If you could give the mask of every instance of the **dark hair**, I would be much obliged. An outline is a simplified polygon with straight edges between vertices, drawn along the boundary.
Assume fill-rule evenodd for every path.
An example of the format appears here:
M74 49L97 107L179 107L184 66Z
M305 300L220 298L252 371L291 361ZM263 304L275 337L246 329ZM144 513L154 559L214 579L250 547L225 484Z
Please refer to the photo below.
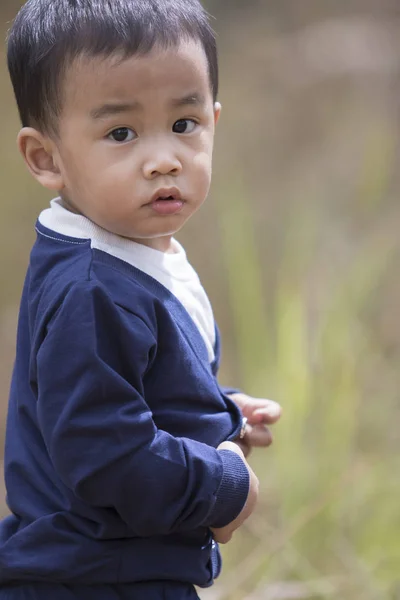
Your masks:
M156 44L165 47L176 45L185 38L198 40L203 46L208 62L212 92L215 100L218 92L218 64L216 42L207 14L198 0L28 0L16 17L8 36L8 66L23 126L34 126L47 132L56 131L56 119L62 108L62 81L67 69L78 56L109 56L120 52L124 59L137 54L146 55Z

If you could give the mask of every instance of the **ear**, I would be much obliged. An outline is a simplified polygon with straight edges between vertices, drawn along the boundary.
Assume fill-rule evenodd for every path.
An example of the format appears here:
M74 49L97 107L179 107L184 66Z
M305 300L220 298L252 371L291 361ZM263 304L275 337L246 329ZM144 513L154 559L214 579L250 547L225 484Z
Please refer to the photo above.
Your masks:
M55 144L49 137L30 127L25 127L20 132L17 139L18 147L30 172L39 183L48 189L55 191L61 191L64 187L63 178L55 160L56 148Z
M214 105L214 122L216 126L219 120L222 108L221 104L218 102L217 101Z

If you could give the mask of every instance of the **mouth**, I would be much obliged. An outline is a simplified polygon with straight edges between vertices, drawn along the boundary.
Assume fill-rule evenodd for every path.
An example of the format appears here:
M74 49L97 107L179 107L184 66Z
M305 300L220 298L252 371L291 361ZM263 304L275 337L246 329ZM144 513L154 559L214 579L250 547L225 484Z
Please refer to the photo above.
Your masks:
M177 188L164 188L156 191L152 197L149 204L152 204L156 202L183 202L182 196L180 192Z
M164 188L156 191L152 198L148 204L154 211L160 215L168 215L175 214L181 211L184 205L185 201L183 200L181 192L176 188Z

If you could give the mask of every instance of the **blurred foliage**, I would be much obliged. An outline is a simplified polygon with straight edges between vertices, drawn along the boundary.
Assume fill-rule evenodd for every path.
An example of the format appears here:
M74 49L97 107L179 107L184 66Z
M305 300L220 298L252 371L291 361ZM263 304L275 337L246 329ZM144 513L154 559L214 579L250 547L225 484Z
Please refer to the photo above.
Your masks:
M205 4L216 17L221 59L221 99L224 109L217 139L213 190L207 206L179 234L211 297L224 340L222 380L255 395L272 397L283 403L284 417L276 428L274 447L253 453L252 463L261 479L262 498L256 514L224 549L225 569L217 585L201 595L212 600L273 599L400 600L400 463L399 446L400 332L399 225L399 132L400 12L392 0L330 0L325 2L288 0L210 1ZM47 205L48 196L29 179L13 143L19 124L2 57L1 92L3 215L0 226L4 250L0 262L0 386L4 424L8 383L12 366L18 302L38 212ZM2 23L10 19L22 2L1 0Z

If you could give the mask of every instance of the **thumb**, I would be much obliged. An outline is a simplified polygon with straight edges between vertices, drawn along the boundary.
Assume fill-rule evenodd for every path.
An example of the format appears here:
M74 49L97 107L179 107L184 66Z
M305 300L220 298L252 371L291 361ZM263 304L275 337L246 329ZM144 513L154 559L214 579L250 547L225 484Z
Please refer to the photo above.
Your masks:
M236 443L228 441L224 441L226 442L222 442L218 447L217 450L229 450L238 454L245 462L245 458L243 452L239 446Z

